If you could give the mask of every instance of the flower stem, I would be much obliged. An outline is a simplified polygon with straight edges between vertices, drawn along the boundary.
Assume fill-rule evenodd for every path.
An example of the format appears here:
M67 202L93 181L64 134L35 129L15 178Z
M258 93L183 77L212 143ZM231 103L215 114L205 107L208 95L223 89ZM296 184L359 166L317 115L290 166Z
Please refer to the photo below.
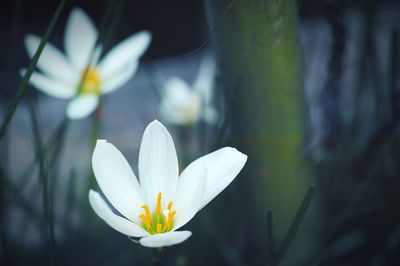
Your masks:
M96 145L97 140L100 136L101 127L102 119L102 103L100 102L98 107L92 116L92 126L90 140L90 150L92 153ZM89 177L87 181L87 187L89 191L91 188L95 188L97 183L93 172L90 166L88 170L89 174Z
M157 266L161 265L161 260L162 248L155 248L157 249L153 249L153 255L151 260L151 264L149 265L153 266Z

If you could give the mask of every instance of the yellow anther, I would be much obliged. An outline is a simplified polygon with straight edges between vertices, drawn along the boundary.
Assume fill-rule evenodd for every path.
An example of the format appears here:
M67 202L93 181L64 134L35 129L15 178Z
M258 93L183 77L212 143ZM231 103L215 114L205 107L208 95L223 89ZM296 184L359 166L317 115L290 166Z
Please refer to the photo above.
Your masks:
M172 223L174 217L176 213L176 211L172 211L174 212L170 212L168 215L167 224L166 222L165 230L168 231L170 230L170 227Z
M147 205L142 205L141 208L143 208L145 210L145 214L147 218L151 221L151 217L149 209Z
M171 211L172 205L172 201L170 201L167 206L167 208L170 212Z
M159 192L157 197L157 201L155 213L158 215L160 215L161 211L161 202L162 196L161 192Z
M143 223L148 227L150 226L151 218L150 218L143 214L139 215L139 218L142 219Z
M162 225L163 224L159 223L157 225L156 231L157 233L161 233L162 229Z
M172 207L173 203L172 201L169 201L165 209L162 205L162 194L160 191L157 195L157 199L155 209L151 214L148 205L144 204L140 207L144 210L144 213L140 214L139 217L142 221L141 226L148 232L152 235L157 234L163 233L171 231L174 224L174 216L176 215L176 211L173 211Z

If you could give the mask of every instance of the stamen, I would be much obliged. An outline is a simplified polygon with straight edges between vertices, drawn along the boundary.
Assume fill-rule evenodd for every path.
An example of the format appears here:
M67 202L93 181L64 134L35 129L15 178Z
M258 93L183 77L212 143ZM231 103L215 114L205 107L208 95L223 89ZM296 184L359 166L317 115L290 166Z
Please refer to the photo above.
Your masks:
M144 204L144 205L141 206L141 209L142 207L145 211L146 216L151 220L151 217L150 212L148 206Z
M170 201L167 206L167 208L170 212L171 211L172 205L172 201Z
M160 191L158 194L156 208L155 213L158 215L160 215L161 211L161 203L162 195Z
M100 76L96 69L89 67L87 67L82 73L82 77L81 92L84 93L93 93L98 94L100 93L101 81Z
M162 224L160 223L158 223L157 226L156 232L159 233L161 233L162 228Z
M143 222L148 228L150 225L151 220L147 218L150 218L146 216L147 215L142 214L138 216L140 217L138 218L142 219Z
M167 223L166 224L165 229L166 231L170 230L170 227L172 224L173 219L176 213L176 211L172 211L174 212L170 212L168 215Z
M148 221L147 216L143 214L142 214L138 216L140 217L139 218L143 220L143 222L144 222Z
M157 199L155 208L154 212L150 213L150 209L149 209L148 205L144 204L140 207L144 210L144 213L140 214L139 217L142 221L141 226L148 232L152 235L157 234L163 233L171 231L174 224L174 216L176 215L176 211L173 211L172 206L173 202L169 201L166 207L162 207L162 194L160 191L157 195Z

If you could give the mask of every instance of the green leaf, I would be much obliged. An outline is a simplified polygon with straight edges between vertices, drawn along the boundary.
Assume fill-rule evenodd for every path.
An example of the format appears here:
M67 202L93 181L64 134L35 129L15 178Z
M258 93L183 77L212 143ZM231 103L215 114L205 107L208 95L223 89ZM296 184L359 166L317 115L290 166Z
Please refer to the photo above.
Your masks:
M309 188L299 208L293 221L283 242L278 252L277 257L278 260L283 257L296 235L303 219L305 215L313 197L315 190L315 186L314 184L309 187Z
M53 31L54 27L57 22L66 0L62 0L58 6L55 12L45 33L42 38L38 48L34 55L28 68L17 90L16 94L8 106L5 113L5 117L1 125L0 130L0 141L1 141L11 120L20 101L27 89L29 80L36 66L40 56L50 36Z

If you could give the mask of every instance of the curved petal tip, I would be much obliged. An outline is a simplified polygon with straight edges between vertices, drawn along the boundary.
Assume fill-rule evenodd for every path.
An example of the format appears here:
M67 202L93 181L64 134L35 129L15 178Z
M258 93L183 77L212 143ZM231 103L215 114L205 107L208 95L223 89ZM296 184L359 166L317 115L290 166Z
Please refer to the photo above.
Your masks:
M165 233L159 234L157 234L141 238L139 241L142 246L153 248L157 248L166 246L170 246L182 243L183 242L189 238L192 234L190 231L174 231Z
M99 145L108 143L107 142L107 140L105 139L97 139L96 146Z
M71 100L67 107L66 113L68 118L73 120L82 119L88 116L95 111L99 103L99 96L92 94L94 95L80 95L75 98Z

